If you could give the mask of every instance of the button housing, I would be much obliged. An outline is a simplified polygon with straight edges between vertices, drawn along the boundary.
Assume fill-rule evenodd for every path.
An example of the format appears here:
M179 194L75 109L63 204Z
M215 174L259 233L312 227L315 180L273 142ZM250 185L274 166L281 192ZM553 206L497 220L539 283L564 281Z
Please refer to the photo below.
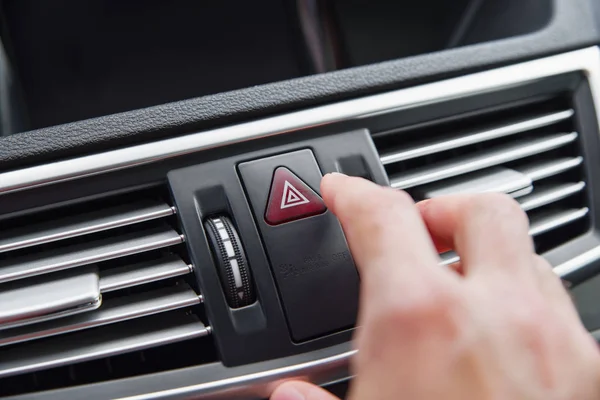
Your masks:
M284 135L259 141L246 142L226 149L215 149L205 154L189 155L188 166L170 169L168 179L178 218L185 236L198 287L204 298L204 311L212 329L211 339L215 343L220 359L225 366L230 367L276 359L329 348L350 341L354 332L351 328L301 342L295 342L292 338L281 299L265 248L260 226L248 199L237 166L245 162L310 148L323 173L332 172L357 173L343 161L350 159L360 161L369 177L378 184L385 185L389 183L370 136L367 130L340 131L321 126L317 131L296 132L288 137ZM244 248L255 286L256 300L253 304L237 309L230 308L221 286L221 282L203 222L207 218L216 215L229 215L236 228ZM260 223L266 224L262 215L264 208L261 212Z
M307 149L243 163L238 166L241 177L261 232L285 312L291 335L294 341L299 342L353 327L358 307L359 277L338 220L330 211L274 226L267 223L263 218L268 202L272 178L275 171L282 167L288 169L315 191L319 188L322 175L311 150Z

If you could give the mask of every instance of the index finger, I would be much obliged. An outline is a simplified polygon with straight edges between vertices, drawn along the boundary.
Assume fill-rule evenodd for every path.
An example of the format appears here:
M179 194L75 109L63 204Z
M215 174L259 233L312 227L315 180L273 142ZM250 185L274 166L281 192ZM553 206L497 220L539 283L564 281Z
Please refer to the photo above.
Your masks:
M328 207L339 219L348 240L351 251L361 274L361 279L365 285L374 287L373 291L385 297L401 293L405 295L420 288L414 282L428 282L446 279L451 275L445 270L438 267L439 258L425 225L418 210L409 195L403 192L381 187L364 179L351 177L340 174L328 174L322 179L321 190L324 200Z
M404 192L378 186L365 180L336 174L325 176L320 187L323 197L330 210L334 212L340 221L347 237L350 249L361 274L361 293L359 313L359 328L355 337L355 342L360 351L354 361L354 371L358 376L354 386L355 397L394 398L402 387L397 381L397 376L410 376L414 368L428 368L430 358L423 355L437 353L454 338L460 316L457 311L465 308L457 306L462 281L454 272L438 266L439 259L424 223L412 199ZM412 360L404 364L398 360Z

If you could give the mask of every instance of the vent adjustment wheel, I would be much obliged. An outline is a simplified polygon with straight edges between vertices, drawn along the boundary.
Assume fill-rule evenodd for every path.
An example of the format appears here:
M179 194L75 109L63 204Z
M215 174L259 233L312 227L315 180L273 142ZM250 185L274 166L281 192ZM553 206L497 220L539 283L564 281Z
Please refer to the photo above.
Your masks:
M252 304L255 300L255 296L253 284L246 257L238 235L236 230L230 219L225 216L216 216L208 218L205 222L205 228L207 232L225 295L228 303L231 308L240 308Z

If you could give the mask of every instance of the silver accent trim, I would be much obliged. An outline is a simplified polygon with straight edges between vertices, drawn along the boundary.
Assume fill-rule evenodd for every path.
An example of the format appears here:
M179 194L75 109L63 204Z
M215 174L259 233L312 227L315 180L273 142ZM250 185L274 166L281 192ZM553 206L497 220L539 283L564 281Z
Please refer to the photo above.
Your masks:
M445 266L447 266L456 263L460 261L460 257L453 251L449 251L444 253L440 254L440 258L441 260L440 265Z
M47 252L11 259L8 263L0 265L0 283L11 281L99 262L107 260L139 253L182 243L182 238L178 233L170 228L164 227L135 233L82 244Z
M33 224L22 228L2 231L0 238L0 253L75 237L152 220L173 215L173 209L166 203L145 202L141 203L135 203L68 217L63 219L54 220L40 224Z
M404 149L392 150L385 152L380 158L383 165L385 165L446 151L499 138L505 137L551 125L570 118L575 114L573 109L568 110L541 116L480 132L466 134L461 136L448 136L435 141L434 143L425 140Z
M575 131L571 133L549 135L539 139L524 139L470 156L438 163L428 166L414 169L407 173L395 174L390 177L392 187L398 189L405 189L472 172L530 156L561 147L576 140L578 135Z
M421 199L428 199L446 195L468 193L481 193L496 192L509 194L516 198L528 194L533 190L532 181L528 176L512 169L504 167L494 167L485 170L459 176L449 179L419 187L414 190L414 195Z
M54 276L48 280L35 280L12 286L6 289L0 290L0 337L3 330L23 326L90 311L98 308L101 303L101 296L99 288L99 279L97 269L88 269L84 271L80 271Z
M580 209L565 210L558 212L550 212L540 216L532 218L529 232L531 236L536 236L570 223L582 218L586 216L589 212L589 208L585 207Z
M582 181L576 183L554 184L542 186L537 186L534 192L519 199L519 202L523 210L528 211L550 204L582 191L585 187L586 183Z
M187 315L183 312L171 312L139 319L77 333L75 336L59 336L38 341L23 346L19 345L3 349L2 356L0 360L0 378L50 368L102 358L204 336L208 334L206 327L194 315Z
M104 293L136 286L152 282L171 278L188 274L191 272L191 266L185 263L178 256L172 256L162 259L115 268L102 272L100 279L100 291Z
M356 349L339 354L285 367L209 382L156 392L119 398L119 400L178 399L186 398L203 399L222 399L235 400L261 398L268 398L276 386L272 382L296 379L308 380L322 385L349 379L348 368L351 358L357 354Z
M22 327L0 331L0 347L14 344L101 326L138 318L200 304L200 299L188 285L182 285L165 289L152 291L108 300L96 311Z
M562 278L566 277L572 273L577 271L594 262L600 260L600 246L591 249L553 268L553 270L556 274Z
M386 113L397 110L413 108L429 104L502 89L565 73L582 70L587 76L596 105L600 100L600 78L599 74L600 52L596 46L523 63L419 86L337 103L250 122L106 152L56 162L7 172L0 174L0 193L8 193L123 169L226 145L292 132L311 127Z
M562 173L579 166L583 163L583 157L579 156L572 158L565 158L555 159L548 161L540 162L536 162L515 168L515 169L528 176L532 181L536 181Z

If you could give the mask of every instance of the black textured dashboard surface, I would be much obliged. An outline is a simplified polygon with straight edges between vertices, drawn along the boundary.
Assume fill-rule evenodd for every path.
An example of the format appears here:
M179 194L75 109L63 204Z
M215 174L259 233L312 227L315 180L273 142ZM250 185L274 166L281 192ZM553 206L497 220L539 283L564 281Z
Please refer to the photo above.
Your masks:
M367 66L307 77L199 98L37 130L0 138L0 172L37 163L60 159L193 132L316 105L338 100L399 88L544 56L600 43L600 23L597 19L600 5L596 0L554 0L554 17L548 26L533 34Z

